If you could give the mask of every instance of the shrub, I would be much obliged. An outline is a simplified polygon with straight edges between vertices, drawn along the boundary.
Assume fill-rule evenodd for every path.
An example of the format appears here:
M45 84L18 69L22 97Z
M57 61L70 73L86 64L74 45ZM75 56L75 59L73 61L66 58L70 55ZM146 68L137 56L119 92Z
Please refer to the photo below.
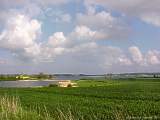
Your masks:
M72 85L70 84L68 84L67 87L72 87Z
M58 87L58 85L56 84L49 84L49 87Z

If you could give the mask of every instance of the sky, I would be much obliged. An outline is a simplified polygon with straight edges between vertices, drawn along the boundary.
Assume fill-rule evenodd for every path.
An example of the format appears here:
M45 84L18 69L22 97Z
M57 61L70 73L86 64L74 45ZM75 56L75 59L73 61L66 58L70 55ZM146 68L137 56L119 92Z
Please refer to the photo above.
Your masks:
M41 72L48 73L63 73L86 74L122 73L145 72L160 72L160 5L160 0L104 0L26 0L0 0L0 73L37 73Z

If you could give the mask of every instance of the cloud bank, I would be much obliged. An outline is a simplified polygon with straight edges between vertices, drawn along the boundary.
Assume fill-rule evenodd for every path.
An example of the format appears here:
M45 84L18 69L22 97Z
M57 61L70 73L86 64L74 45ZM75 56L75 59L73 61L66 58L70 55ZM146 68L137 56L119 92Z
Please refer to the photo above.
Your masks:
M120 43L120 42L125 43L124 41L128 41L128 38L132 29L129 24L128 19L137 18L142 22L156 27L160 27L160 9L158 0L154 0L151 2L144 0L136 0L132 1L122 0L118 2L111 0L84 0L83 3L83 11L78 10L74 13L59 8L66 6L68 4L76 4L82 1L64 0L45 0L47 1L39 0L32 1L16 0L11 1L7 0L2 0L0 3L0 23L4 23L0 27L0 49L6 51L16 60L31 64L48 64L57 66L63 64L62 69L63 72L63 66L70 66L71 71L84 72L92 71L96 72L98 68L102 72L122 72L145 71L145 69L153 69L160 65L160 51L153 49L149 49L146 51L140 50L143 49L135 45L131 45L124 48L118 45L108 44L108 41ZM46 32L44 32L45 26L48 26ZM0 61L0 65L5 62ZM85 71L85 67L88 67L87 71ZM47 37L43 37L46 35L47 33ZM62 61L59 63L56 61Z

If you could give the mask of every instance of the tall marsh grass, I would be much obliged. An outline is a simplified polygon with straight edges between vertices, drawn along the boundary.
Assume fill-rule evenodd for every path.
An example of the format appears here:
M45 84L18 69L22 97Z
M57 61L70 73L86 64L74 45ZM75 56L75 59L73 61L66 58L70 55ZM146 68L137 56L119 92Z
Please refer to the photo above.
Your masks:
M59 109L56 109L58 110L54 112L57 114L51 116L49 112L47 110L45 106L43 107L44 108L38 106L34 107L36 109L32 109L34 108L27 110L29 109L25 110L21 105L20 98L16 97L2 96L4 97L0 97L0 120L76 120L70 111L65 113L63 112ZM42 114L42 110L43 108L43 113Z
M21 105L20 101L18 97L14 97L4 96L5 97L1 97L0 100L0 120L40 120L44 119L45 120L49 120L49 117L47 113L46 115L48 116L41 116L40 113L39 115L37 111L33 110L24 110Z

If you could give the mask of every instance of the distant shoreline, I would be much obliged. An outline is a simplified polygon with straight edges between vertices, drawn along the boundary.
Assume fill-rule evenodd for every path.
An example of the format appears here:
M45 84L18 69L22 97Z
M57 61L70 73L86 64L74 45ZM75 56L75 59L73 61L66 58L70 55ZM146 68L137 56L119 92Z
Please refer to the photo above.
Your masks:
M15 80L18 81L34 81L32 82L37 81L59 81L57 80Z
M67 80L60 80L56 79L58 80L0 80L0 82L3 81L17 81L21 82L26 81L27 82L32 81L30 82L43 81L47 81L45 82L52 81L56 82L63 81L69 81Z

